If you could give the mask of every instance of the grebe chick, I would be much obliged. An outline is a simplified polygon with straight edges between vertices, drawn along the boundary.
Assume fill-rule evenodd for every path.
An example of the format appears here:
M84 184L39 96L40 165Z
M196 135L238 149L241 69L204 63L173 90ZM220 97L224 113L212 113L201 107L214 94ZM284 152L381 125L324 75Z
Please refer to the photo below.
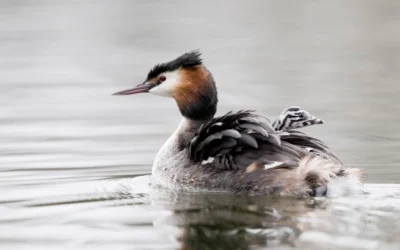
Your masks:
M277 132L266 117L253 111L244 110L236 112L230 112L222 116L214 117L218 102L216 85L212 75L203 64L198 51L193 51L182 55L172 61L156 65L148 74L143 83L133 88L115 93L115 95L128 95L142 93L148 93L174 98L183 118L176 130L161 148L155 158L152 169L152 184L156 186L193 190L224 191L238 193L284 195L296 196L325 195L330 181L337 178L346 178L359 182L361 178L361 171L354 168L347 168L337 162L336 158L330 150L322 141L298 131ZM307 148L317 150L324 158L311 153Z
M324 121L311 115L308 111L296 106L292 106L285 109L276 120L272 123L272 127L277 131L283 131L281 132L292 130L309 126L317 124L324 124ZM324 153L320 153L317 149L310 147L306 147L306 150L310 153L323 158L328 159ZM334 157L337 162L341 163L337 157Z
M305 127L317 124L324 124L324 121L311 115L310 113L303 109L299 107L295 106L291 106L291 107L285 109L276 120L272 123L273 128L277 131L286 131Z

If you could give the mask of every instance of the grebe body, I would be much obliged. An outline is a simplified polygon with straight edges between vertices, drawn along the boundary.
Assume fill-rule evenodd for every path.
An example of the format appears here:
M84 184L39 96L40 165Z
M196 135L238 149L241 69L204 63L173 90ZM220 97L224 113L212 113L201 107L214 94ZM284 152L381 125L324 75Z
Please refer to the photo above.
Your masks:
M183 117L177 129L160 149L154 161L152 172L153 184L166 187L197 190L224 191L239 193L302 196L318 196L326 194L328 185L333 178L350 178L360 183L362 175L360 170L355 168L346 168L323 142L306 134L292 129L322 123L322 121L308 114L312 121L306 121L287 123L283 121L272 124L265 116L253 111L244 110L236 112L230 112L222 116L215 117L218 102L216 85L212 75L203 64L199 52L193 51L182 55L174 60L156 65L148 74L145 81L134 88L115 93L115 95L130 95L144 92L174 98ZM293 112L299 115L300 111L292 107L285 111L293 121ZM304 111L300 117L305 118Z

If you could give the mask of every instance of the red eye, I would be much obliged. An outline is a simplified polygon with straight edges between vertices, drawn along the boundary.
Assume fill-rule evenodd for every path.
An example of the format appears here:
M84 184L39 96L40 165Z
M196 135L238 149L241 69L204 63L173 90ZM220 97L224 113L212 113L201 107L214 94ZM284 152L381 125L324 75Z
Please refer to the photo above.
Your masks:
M159 77L159 79L162 83L163 82L166 80L166 77L162 75L162 76Z

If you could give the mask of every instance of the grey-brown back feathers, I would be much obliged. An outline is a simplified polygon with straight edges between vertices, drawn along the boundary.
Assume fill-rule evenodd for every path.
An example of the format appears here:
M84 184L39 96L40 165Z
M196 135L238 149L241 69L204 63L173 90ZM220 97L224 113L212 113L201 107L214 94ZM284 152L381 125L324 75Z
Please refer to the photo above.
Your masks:
M309 147L327 158L337 159L330 151L326 145L319 140L297 131L283 132L274 130L267 118L252 111L241 111L237 112L230 112L223 116L215 118L202 125L195 136L188 145L188 150L191 161L200 162L212 159L212 164L221 169L243 169L255 162L262 164L268 164L272 162L298 162L309 153Z

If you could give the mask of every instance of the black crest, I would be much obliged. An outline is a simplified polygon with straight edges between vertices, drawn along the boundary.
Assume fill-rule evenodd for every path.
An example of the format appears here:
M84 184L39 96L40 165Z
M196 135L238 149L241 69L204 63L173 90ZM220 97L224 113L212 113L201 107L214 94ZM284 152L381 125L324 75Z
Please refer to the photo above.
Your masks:
M167 71L172 71L177 69L181 67L184 68L191 67L202 64L201 53L197 50L193 51L190 51L169 62L158 64L151 69L149 73L147 78L150 79L156 77L160 74Z

